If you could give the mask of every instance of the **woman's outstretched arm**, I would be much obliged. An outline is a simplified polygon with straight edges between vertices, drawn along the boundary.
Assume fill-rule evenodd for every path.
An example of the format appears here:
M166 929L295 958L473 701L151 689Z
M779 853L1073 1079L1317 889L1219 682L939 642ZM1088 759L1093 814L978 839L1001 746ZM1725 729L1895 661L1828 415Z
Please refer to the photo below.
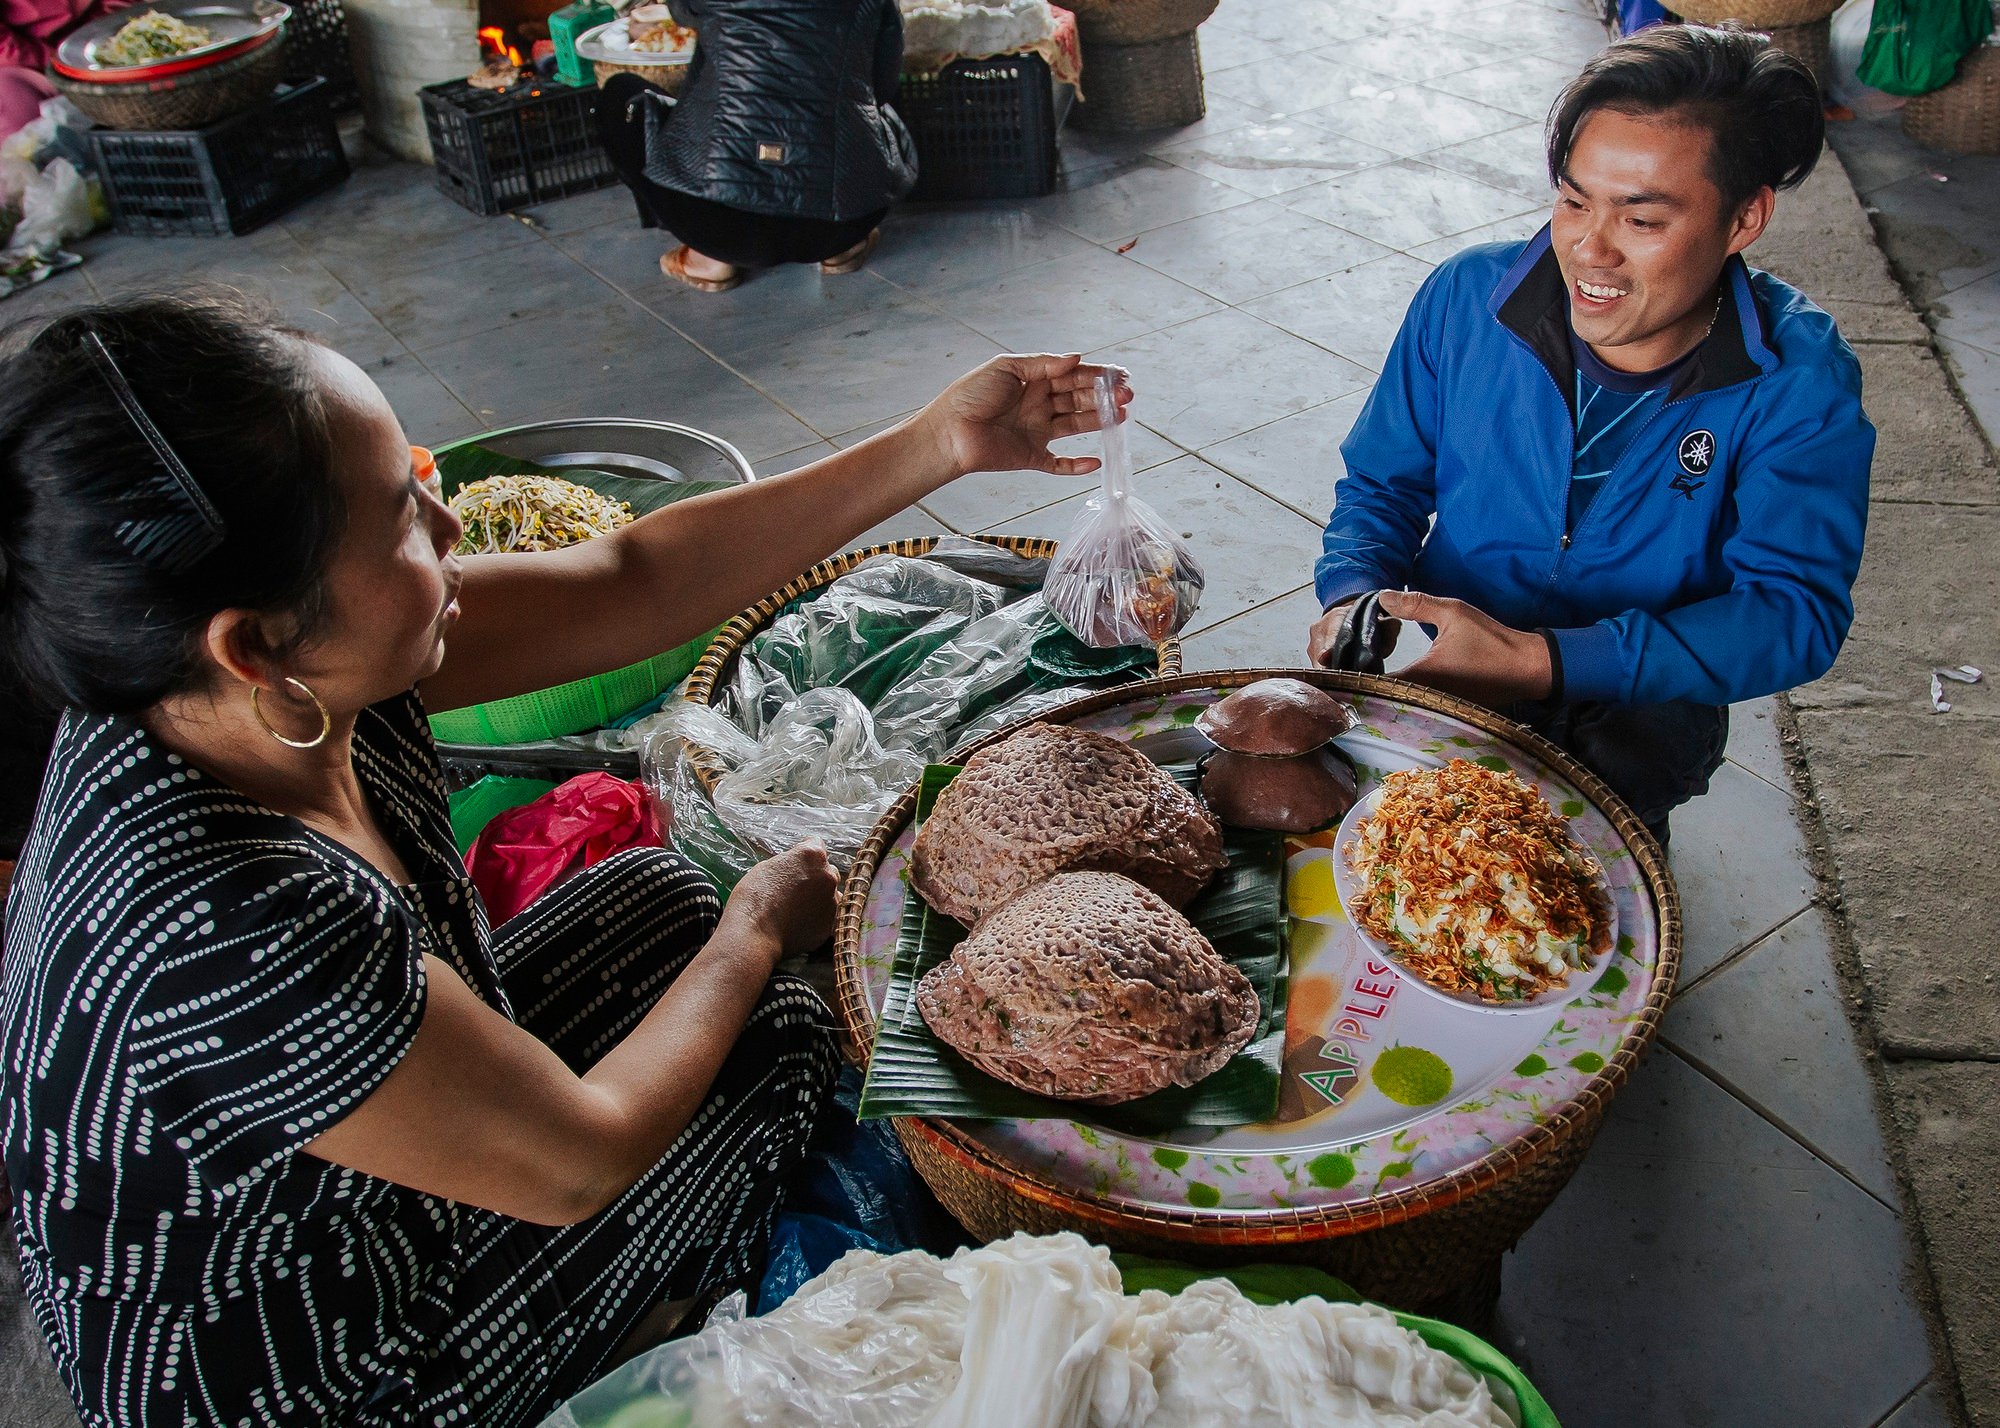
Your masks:
M1096 458L1057 458L1048 449L1052 440L1098 428L1091 388L1100 370L1075 356L999 356L956 382L915 416L851 448L784 475L672 504L609 535L557 553L467 557L460 600L463 616L448 638L443 664L421 687L430 708L450 708L521 693L621 667L691 640L850 543L857 536L955 478L973 471L1027 469L1082 476L1096 469Z

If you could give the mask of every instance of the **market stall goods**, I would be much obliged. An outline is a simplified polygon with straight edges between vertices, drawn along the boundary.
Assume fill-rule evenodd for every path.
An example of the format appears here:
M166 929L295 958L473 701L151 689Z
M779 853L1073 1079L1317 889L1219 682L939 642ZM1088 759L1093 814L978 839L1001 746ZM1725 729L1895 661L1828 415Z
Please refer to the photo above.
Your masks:
M459 555L558 550L613 531L635 519L630 506L577 483L546 475L495 475L467 483L449 498L449 506L465 526L455 550Z
M1293 756L1314 751L1354 726L1354 716L1347 706L1326 691L1298 679L1272 678L1249 683L1206 709L1195 721L1195 727L1222 750L1253 756Z
M1399 771L1386 777L1376 805L1343 853L1365 892L1348 910L1360 929L1386 947L1398 964L1438 989L1495 1003L1519 1002L1558 989L1609 945L1612 922L1601 866L1578 845L1565 819L1519 776L1456 757L1440 768Z
M1298 834L1312 833L1334 827L1355 803L1358 779L1351 763L1336 750L1320 749L1292 757L1262 757L1223 750L1211 755L1202 766L1201 794L1211 811L1226 825Z
M1213 1073L1253 1037L1261 1011L1254 987L1176 909L1138 883L1116 874L1078 871L1043 881L993 913L917 985L917 1003L931 1031L986 1073L1021 1089L1061 1099L1111 1106L1172 1086L1191 1086Z
M187 22L174 15L150 11L124 24L107 40L94 47L92 57L103 65L120 67L137 65L186 53L210 44L214 37L208 29Z
M659 2L639 6L627 13L626 32L632 49L649 53L678 53L691 50L696 38L695 31L675 22L668 6Z
M1122 741L1065 725L1036 723L974 756L941 795L917 838L912 883L931 906L970 927L1032 885L1064 871L1121 872L1178 907L1185 905L1223 865L1221 830L1213 816L1161 769Z

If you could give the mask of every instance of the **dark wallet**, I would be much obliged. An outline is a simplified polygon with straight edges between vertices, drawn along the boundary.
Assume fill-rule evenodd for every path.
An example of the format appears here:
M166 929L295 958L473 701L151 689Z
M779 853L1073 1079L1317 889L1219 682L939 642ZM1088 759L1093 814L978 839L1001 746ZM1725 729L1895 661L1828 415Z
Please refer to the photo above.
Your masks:
M1380 591L1366 593L1352 603L1338 628L1324 663L1326 667L1336 670L1373 675L1384 674L1386 657L1394 647L1396 629L1393 617L1386 614L1380 608Z

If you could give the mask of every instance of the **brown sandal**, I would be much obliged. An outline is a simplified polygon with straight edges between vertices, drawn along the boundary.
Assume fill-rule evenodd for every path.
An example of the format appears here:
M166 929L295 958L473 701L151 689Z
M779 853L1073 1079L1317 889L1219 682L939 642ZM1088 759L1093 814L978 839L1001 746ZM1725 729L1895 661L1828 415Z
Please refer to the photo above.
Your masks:
M865 239L844 253L823 261L818 265L823 275L841 275L853 273L861 269L879 242L881 231L878 227L870 232Z
M732 270L730 277L720 279L696 277L687 271L686 262L692 251L687 245L683 245L661 256L660 269L666 277L702 292L713 293L728 292L741 284L744 276L740 270Z

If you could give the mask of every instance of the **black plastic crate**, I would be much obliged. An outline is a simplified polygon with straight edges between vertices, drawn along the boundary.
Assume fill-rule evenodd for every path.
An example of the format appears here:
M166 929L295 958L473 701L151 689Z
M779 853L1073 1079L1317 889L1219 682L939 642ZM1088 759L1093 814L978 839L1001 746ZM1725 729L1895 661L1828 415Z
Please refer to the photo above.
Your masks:
M327 99L327 82L317 77L299 85L281 87L270 100L198 131L126 131L95 129L88 134L94 166L102 181L117 232L145 236L214 236L249 233L304 200L345 180L350 170Z
M285 80L299 84L316 75L327 81L327 104L337 114L359 108L359 93L345 13L340 0L287 0L292 12L286 23Z
M902 75L896 105L916 144L920 170L912 197L922 199L1022 198L1053 192L1057 174L1056 117L1052 77L1046 62L1036 55L1008 55L989 59L956 61L931 75Z
M601 142L596 116L599 91L593 87L572 88L557 80L504 92L483 91L460 80L426 87L421 92L438 188L471 211L488 216L608 186L617 180Z

